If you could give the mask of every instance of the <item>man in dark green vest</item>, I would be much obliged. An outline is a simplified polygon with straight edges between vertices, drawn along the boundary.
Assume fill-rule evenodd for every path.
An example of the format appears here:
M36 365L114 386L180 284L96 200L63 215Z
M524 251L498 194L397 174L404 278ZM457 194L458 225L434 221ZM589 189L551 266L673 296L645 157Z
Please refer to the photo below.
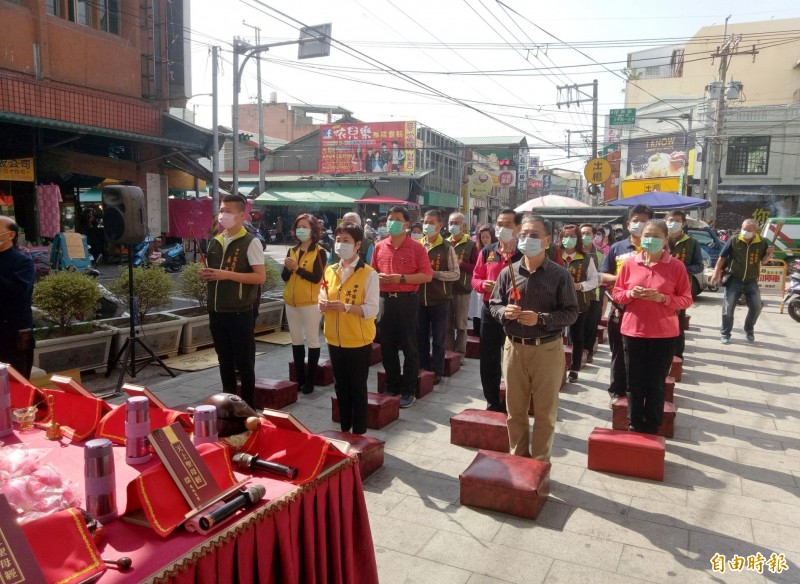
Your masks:
M669 235L669 251L672 256L685 264L690 282L694 274L702 273L704 269L704 264L700 247L695 239L685 232L686 216L685 212L681 210L673 210L667 218L667 224ZM685 347L685 330L688 328L686 324L686 310L682 309L678 311L680 327L680 332L676 346L675 355L683 360Z
M208 283L208 307L211 332L219 362L223 392L237 394L236 374L238 370L241 383L241 397L254 408L255 374L254 304L257 300L258 289L265 281L264 253L260 241L247 231L243 226L246 204L245 198L239 195L231 194L222 198L217 222L223 230L209 241L205 268L200 271L200 278Z

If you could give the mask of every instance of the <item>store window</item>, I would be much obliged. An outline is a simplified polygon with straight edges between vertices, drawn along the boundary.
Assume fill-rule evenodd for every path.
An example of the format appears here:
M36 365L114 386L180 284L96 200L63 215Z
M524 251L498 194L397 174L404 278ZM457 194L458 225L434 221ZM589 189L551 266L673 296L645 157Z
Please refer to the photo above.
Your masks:
M768 171L770 140L770 136L747 136L743 137L730 138L728 144L726 175L766 175Z

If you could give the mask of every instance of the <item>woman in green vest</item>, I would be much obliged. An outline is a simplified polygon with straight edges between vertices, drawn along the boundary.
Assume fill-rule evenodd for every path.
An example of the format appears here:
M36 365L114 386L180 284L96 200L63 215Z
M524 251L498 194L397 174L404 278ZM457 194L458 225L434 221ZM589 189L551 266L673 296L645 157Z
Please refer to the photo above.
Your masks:
M283 295L291 338L293 357L298 384L305 395L313 392L315 375L320 355L319 333L321 316L317 306L320 288L327 260L327 253L319 244L322 232L318 219L311 214L301 214L295 219L292 230L299 243L288 250L282 273L282 278L286 284ZM305 367L305 343L308 343L308 368Z
M364 241L363 229L355 223L342 223L335 231L335 251L341 261L327 267L323 286L319 296L319 310L324 316L324 331L334 374L335 388L340 414L341 431L356 434L365 434L367 427L367 382L370 364L371 345L376 333L375 322L379 307L379 280L376 271L361 259L359 251Z

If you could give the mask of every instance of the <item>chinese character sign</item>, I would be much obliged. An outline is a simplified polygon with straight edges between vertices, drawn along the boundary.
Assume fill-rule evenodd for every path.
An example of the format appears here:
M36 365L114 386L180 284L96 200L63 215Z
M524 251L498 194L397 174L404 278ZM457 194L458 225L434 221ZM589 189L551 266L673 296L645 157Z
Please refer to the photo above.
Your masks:
M21 159L0 159L0 181L35 182L34 169L34 163L33 158L23 158Z
M415 168L416 121L401 122L351 123L330 124L320 126L320 149L319 172L328 174L343 173L383 173L396 172L413 173Z

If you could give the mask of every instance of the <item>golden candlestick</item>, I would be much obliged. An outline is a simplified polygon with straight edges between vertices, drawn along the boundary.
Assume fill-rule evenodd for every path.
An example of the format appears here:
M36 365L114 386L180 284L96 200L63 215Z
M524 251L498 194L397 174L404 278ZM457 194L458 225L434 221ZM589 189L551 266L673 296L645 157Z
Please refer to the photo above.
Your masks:
M60 425L55 418L55 399L53 395L49 395L47 399L48 407L51 417L51 421L46 430L45 439L54 441L60 440L62 436L62 433Z

